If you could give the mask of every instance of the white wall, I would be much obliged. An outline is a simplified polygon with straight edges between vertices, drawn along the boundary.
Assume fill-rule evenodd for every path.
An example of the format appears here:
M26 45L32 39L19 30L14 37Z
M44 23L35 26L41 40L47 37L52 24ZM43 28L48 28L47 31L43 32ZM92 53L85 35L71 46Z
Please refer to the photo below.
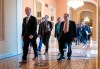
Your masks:
M17 43L18 42L17 39L17 2L16 1L18 0L3 0L4 2L4 22L5 26L4 24L5 30L4 29L5 33L4 31L5 36L4 34L5 38L4 41L0 41L0 59L6 57L12 56L17 54L18 50Z
M17 0L17 36L18 40L17 38L18 42L18 54L21 54L22 52L22 41L21 37L22 29L22 19L23 21L22 14L22 0Z

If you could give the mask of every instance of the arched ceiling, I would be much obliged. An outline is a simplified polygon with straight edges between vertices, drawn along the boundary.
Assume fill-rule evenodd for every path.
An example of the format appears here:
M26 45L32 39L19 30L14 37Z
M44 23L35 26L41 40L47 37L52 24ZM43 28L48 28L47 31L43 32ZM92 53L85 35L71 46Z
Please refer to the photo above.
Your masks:
M88 2L96 5L97 7L98 5L98 0L83 0L84 2Z

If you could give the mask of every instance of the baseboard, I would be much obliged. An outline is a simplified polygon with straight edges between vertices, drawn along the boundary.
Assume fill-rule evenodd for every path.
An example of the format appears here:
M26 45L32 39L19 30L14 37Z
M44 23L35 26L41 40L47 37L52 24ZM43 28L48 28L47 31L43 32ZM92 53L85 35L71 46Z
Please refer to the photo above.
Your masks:
M18 53L16 52L12 52L14 53L9 53L0 55L0 60L3 59L7 58L18 55Z

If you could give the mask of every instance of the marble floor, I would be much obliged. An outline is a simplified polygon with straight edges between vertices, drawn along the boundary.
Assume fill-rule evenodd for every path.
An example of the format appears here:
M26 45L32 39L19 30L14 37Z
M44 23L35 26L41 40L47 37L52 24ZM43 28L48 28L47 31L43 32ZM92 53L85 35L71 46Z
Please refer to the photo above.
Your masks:
M74 44L76 43L73 43L72 48L73 53L72 54L72 58L71 60L67 60L66 54L67 52L67 51L66 49L65 55L66 59L65 59L61 61L57 61L58 56L59 57L58 53L59 53L57 42L56 40L50 40L49 54L47 55L43 55L45 48L45 47L43 44L42 50L42 54L40 55L39 56L38 60L32 60L33 56L34 58L33 54L33 50L34 49L30 48L28 56L28 62L24 64L18 63L22 60L21 59L22 54L15 56L0 60L0 69L97 69L98 60L97 57L97 53L98 55L97 51L98 49L97 50L98 46L97 48L97 42L93 41L89 41L87 45L88 46L83 46L83 44L77 45Z

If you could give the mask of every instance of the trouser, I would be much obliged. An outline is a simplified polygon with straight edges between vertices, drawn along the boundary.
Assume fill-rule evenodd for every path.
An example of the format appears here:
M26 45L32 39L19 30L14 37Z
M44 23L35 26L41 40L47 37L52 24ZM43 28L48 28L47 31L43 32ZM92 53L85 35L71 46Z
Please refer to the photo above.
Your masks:
M38 52L37 48L36 39L38 37L32 37L34 38L30 40L29 37L24 37L24 41L23 39L24 43L23 50L23 54L22 58L23 60L27 60L27 56L28 52L29 43L30 41L33 47L34 53L35 58L36 57L38 57Z
M39 44L38 51L41 51L42 45L42 37L40 35L40 40Z
M80 38L77 38L76 42L76 46L78 42L78 46L80 42Z
M67 43L68 45L68 50L67 57L71 57L72 53L72 43Z
M49 44L50 35L47 33L45 33L43 38L41 39L43 39L43 43L46 47L45 52L48 52Z
M63 48L64 50L66 43L68 47L67 57L71 57L72 51L72 47L71 49L72 43L64 42L60 42L59 48L61 55L60 57L63 57L64 55L64 51Z
M87 43L88 39L88 35L86 35L82 37L82 41L85 45Z

